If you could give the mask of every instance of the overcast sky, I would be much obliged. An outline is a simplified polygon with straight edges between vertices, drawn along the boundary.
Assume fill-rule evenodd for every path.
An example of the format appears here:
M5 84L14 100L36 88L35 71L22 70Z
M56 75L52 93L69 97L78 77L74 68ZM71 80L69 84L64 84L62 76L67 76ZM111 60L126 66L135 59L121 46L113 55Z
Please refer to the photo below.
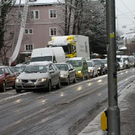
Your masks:
M135 30L135 0L115 0L116 8L116 18L117 16L116 25L116 29L118 26L118 30L120 30L124 32L124 33L128 32L132 32L133 30L134 28Z

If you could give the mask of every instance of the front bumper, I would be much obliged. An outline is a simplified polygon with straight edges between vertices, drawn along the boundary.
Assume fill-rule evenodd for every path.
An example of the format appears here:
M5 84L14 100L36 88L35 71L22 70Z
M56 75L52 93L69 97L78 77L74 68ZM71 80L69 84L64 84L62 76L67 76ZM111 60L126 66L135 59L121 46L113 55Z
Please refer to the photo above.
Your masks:
M20 89L21 91L21 89L28 90L40 89L47 88L48 87L48 83L47 82L49 81L44 81L46 82L42 82L30 83L25 83L21 82L19 83L15 83L15 87L16 89Z
M60 81L64 83L64 82L68 82L68 77L60 77Z

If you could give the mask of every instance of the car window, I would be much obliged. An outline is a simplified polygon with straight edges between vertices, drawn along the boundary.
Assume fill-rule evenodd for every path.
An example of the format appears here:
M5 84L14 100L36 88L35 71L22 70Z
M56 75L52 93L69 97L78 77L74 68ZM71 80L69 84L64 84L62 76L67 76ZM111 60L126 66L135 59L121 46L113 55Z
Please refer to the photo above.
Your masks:
M5 73L10 73L6 67L5 69Z
M26 66L26 67L23 72L28 73L39 73L37 72L42 73L46 73L47 71L47 70L46 66L42 65L36 66L31 65L33 66Z
M49 70L54 70L54 69L53 65L50 65L49 68Z
M88 67L92 67L92 62L87 62Z
M69 66L69 69L74 69L72 65L71 64L67 65Z
M2 68L0 68L0 74L3 74L4 73L4 69Z
M57 70L59 69L57 67L54 63L53 65L54 69Z
M10 74L13 74L13 71L9 68L7 68Z
M67 71L68 69L68 68L67 64L56 64L57 68L60 70Z

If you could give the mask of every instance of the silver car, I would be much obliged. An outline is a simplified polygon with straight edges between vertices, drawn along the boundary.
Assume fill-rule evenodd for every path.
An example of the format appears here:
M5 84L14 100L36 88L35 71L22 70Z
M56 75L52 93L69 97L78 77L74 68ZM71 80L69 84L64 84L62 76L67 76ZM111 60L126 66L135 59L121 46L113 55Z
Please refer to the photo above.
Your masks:
M67 63L57 63L55 64L60 71L60 78L61 82L63 82L67 83L67 85L72 81L74 82L72 83L76 83L76 71L71 64Z
M37 64L36 62L31 64L26 66L26 67L23 71L16 79L15 84L15 88L17 93L24 89L27 90L32 89L30 90L39 89L43 89L47 88L49 92L50 91L52 90L52 86L56 86L56 88L60 88L60 82L61 84L60 80L59 75L60 77L60 72L57 68L53 63L49 63L45 64L39 63Z

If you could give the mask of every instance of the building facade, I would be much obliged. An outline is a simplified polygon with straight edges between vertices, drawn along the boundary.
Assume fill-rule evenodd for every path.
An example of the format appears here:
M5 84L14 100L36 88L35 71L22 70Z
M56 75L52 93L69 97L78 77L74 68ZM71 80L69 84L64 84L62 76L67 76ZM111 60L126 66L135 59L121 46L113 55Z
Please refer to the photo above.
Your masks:
M30 56L33 49L36 48L40 48L47 47L48 40L49 41L50 41L52 36L56 36L64 34L61 28L62 28L64 24L61 21L61 16L58 15L58 8L56 8L62 4L51 2L50 4L49 2L45 3L38 3L38 0L37 1L34 5L33 3L30 4L28 9L27 20L23 37L21 44L21 46L17 60L17 63L23 62L28 60ZM14 34L14 38L12 40L12 47L8 53L8 56L6 57L11 57L15 48L19 35L21 19L23 18L21 17L23 10L24 6L22 5L21 5L18 10L18 6L13 7L12 11L11 12L12 15L17 15L17 17L8 24L8 29L10 34L12 33ZM19 15L18 13L19 11Z

